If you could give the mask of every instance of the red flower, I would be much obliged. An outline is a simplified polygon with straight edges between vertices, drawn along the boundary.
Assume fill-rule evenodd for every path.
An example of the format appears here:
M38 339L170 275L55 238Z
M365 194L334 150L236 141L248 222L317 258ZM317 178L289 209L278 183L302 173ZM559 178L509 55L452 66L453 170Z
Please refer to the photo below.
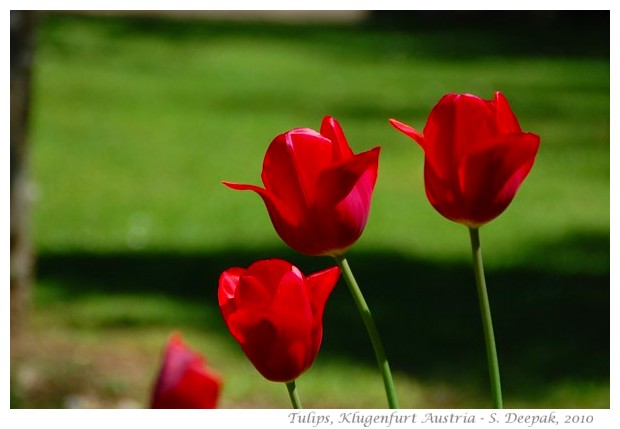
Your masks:
M260 195L266 206L272 222L279 236L293 249L308 255L339 255L356 242L361 235L368 219L371 199L377 176L379 147L354 155L338 122L333 117L324 117L320 134L313 130L305 128L298 128L277 136L270 145L265 155L261 177L265 187L224 182L228 186L237 190L251 190Z
M154 388L151 400L151 408L181 409L200 408L215 408L220 390L221 384L220 378L208 370L202 357L187 347L183 342L180 333L175 333L170 337L165 350L163 364Z
M285 261L277 259L256 261L246 269L237 267L229 269L222 273L219 281L218 300L223 317L231 333L240 344L243 351L259 372L268 380L280 382L288 382L293 380L310 367L318 353L322 338L322 318L326 301L341 274L337 266L305 277L296 267Z
M425 166L424 171L426 194L433 207L446 218L470 227L478 227L494 219L506 209L533 165L538 150L540 138L535 134L523 132L506 99L500 92L496 92L494 100L490 101L468 94L446 94L432 110L422 134L409 126L390 118L390 123L397 129L414 139L423 149L425 154Z

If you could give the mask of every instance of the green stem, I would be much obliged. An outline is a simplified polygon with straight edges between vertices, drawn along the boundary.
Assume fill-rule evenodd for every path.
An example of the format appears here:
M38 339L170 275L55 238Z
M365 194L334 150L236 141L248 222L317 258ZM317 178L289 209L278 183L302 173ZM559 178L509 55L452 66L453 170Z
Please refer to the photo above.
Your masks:
M383 345L376 326L368 306L354 277L347 261L343 254L335 256L335 258L339 266L362 318L371 341L379 368L382 374L388 402L390 408L393 409L399 408L398 400L389 364L384 351Z
M502 398L499 367L494 335L490 306L487 291L482 258L478 228L469 228L477 288L485 340L486 350L493 402L496 409L503 409L503 402Z
M294 409L303 409L298 393L295 380L292 381L288 382L287 381L286 385L289 395L292 404Z

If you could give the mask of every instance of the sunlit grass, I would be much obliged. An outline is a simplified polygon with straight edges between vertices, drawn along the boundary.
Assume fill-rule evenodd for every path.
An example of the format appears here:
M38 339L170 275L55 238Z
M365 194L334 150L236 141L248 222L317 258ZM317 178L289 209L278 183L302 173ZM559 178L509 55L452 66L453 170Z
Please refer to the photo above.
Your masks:
M542 142L538 163L507 213L502 242L514 244L530 230L544 229L544 239L560 238L574 230L606 231L609 223L609 63L603 60L563 59L491 58L469 61L406 56L357 49L357 54L337 55L336 48L281 38L230 33L172 39L125 29L118 37L102 23L75 20L42 33L37 70L34 169L39 198L35 215L35 238L39 248L112 249L132 246L132 229L143 229L140 248L216 249L231 243L278 244L260 202L251 195L234 194L219 183L224 179L258 183L264 150L274 136L298 125L317 128L326 113L338 117L356 151L382 145L381 166L371 220L360 246L388 246L434 258L453 258L455 244L461 241L452 234L435 234L436 226L445 224L428 205L423 191L422 172L423 156L419 147L386 124L389 117L396 117L421 129L433 104L446 92L471 92L488 98L501 89L512 103L524 129L541 134ZM378 36L355 31L340 31L340 46Z

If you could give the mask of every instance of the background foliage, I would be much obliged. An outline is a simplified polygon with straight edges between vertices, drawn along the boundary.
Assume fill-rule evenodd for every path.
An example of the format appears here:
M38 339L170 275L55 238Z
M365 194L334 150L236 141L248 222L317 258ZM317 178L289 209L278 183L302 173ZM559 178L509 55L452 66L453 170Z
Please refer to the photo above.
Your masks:
M258 184L263 153L273 136L298 126L318 128L324 114L337 117L356 152L382 145L379 176L368 227L349 257L381 330L404 408L489 407L487 373L466 229L441 218L426 200L422 179L423 151L388 125L391 116L421 129L432 106L447 92L469 92L489 99L497 89L506 95L525 130L541 135L541 149L533 170L508 211L481 231L507 408L609 408L609 138L610 132L609 13L525 14L510 12L487 15L414 12L396 15L374 14L366 23L322 25L48 15L40 22L35 74L32 140L32 170L37 198L32 221L38 261L37 281L26 335L12 346L12 407L146 406L164 343L172 330L181 330L190 345L204 354L225 381L221 407L289 407L284 387L264 381L245 358L223 324L216 301L217 278L230 266L245 266L259 258L284 257L309 273L333 264L328 258L307 258L288 250L276 236L258 197L225 189L221 180ZM297 382L306 407L385 407L382 386L361 321L342 283L326 307L324 345L315 366ZM588 31L573 31L576 21Z

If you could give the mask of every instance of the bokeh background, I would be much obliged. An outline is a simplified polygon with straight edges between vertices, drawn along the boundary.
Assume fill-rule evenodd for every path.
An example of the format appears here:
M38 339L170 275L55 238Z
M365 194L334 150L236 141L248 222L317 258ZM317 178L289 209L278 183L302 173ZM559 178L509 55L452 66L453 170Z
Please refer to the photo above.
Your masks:
M380 170L367 229L348 256L382 333L403 408L483 408L491 406L482 333L466 229L439 216L424 197L423 153L415 143L390 127L388 118L395 118L421 129L432 106L447 92L468 92L490 99L496 89L505 93L524 130L540 134L542 144L534 167L508 211L480 231L507 408L609 408L610 81L609 11L462 12L262 12L41 13L37 15L28 137L29 211L24 212L35 259L32 286L11 339L11 408L146 407L169 333L178 330L224 379L221 408L288 408L290 404L284 386L265 381L249 363L227 331L216 304L218 274L232 266L246 266L257 259L284 257L308 273L334 264L329 258L308 258L291 251L277 238L260 198L224 188L222 180L259 184L263 154L274 136L295 127L318 128L325 114L338 118L355 152L381 145ZM385 408L382 384L365 331L344 284L340 283L327 304L323 347L314 366L297 381L305 407Z

